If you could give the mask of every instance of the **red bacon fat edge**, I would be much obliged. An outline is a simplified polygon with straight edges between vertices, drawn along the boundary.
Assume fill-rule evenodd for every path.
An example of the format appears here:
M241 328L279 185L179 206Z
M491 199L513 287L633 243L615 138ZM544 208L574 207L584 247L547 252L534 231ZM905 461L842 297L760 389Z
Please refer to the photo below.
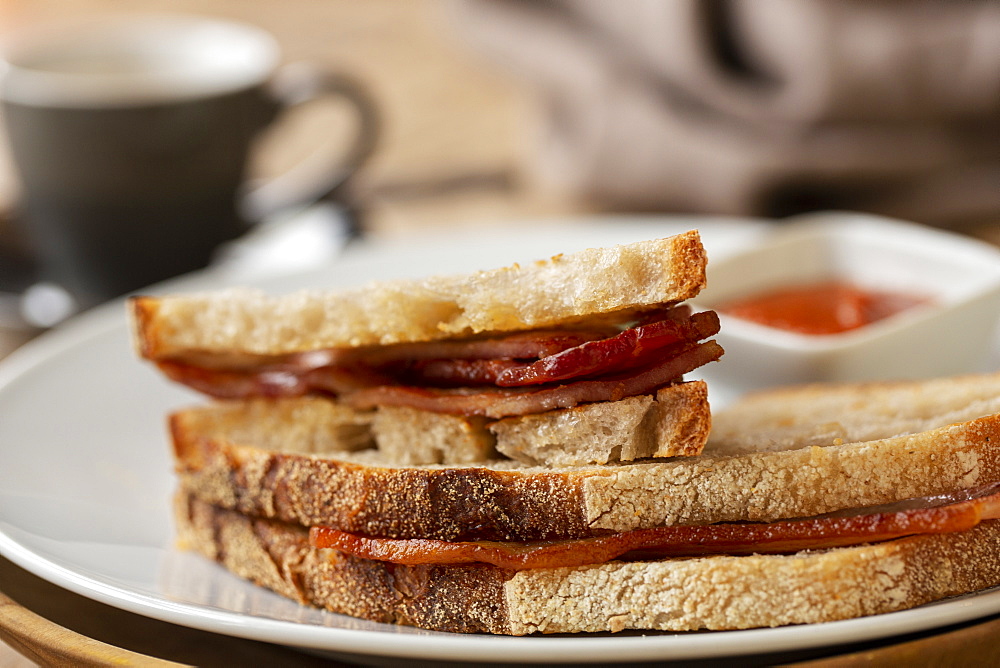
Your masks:
M316 548L331 548L363 558L407 565L484 563L512 570L571 567L603 563L619 558L638 560L718 554L778 554L880 542L912 535L966 531L986 519L1000 519L1000 483L957 493L892 504L886 508L872 508L847 516L840 514L762 524L746 523L664 527L617 533L593 538L517 543L487 541L453 542L429 539L392 539L362 536L326 527L312 527L309 541ZM921 507L890 510L908 505Z
M528 365L506 369L498 376L496 384L502 387L512 387L553 382L597 374L611 370L632 368L650 358L652 353L670 345L686 341L699 341L718 333L721 326L716 312L708 311L695 314L683 321L666 319L630 328L613 337L596 341L592 341L540 359Z
M159 362L161 370L172 379L213 397L230 399L254 396L293 397L313 393L330 394L359 409L383 405L407 406L443 413L505 417L570 407L586 402L607 401L650 392L676 381L689 372L722 356L722 348L712 341L701 342L719 331L718 315L710 311L692 315L686 305L659 312L636 326L621 331L608 327L590 329L525 332L487 339L433 342L346 350L317 351L250 368L209 368L174 360Z

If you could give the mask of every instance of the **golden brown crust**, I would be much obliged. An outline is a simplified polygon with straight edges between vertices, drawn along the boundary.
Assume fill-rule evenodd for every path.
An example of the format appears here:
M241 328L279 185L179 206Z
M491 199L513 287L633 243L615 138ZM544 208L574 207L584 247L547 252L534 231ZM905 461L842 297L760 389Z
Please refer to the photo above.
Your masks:
M707 385L702 381L690 381L660 389L656 395L657 404L653 421L656 426L656 432L653 438L656 448L649 456L653 457L695 456L702 453L712 428L712 414L709 406Z
M395 566L308 547L304 529L268 520L253 519L179 494L177 520L184 545L224 564L230 571L296 600L341 613L382 622L412 625L439 631L509 634L598 632L637 629L676 631L704 629L719 630L825 622L904 609L947 597L1000 584L1000 521L989 521L963 533L918 536L879 544L789 555L724 556L644 562L613 562L594 566L514 572L485 565L447 566Z
M670 461L558 469L524 468L510 462L461 467L395 467L350 458L349 454L320 455L256 448L252 439L237 441L215 427L213 408L182 411L171 419L178 473L203 500L252 514L310 525L324 524L371 535L452 539L467 537L520 540L583 536L664 525L748 520L769 521L958 490L1000 480L1000 416L989 416L916 434L869 442L732 456L703 456Z
M147 360L203 358L207 355L270 356L320 349L425 341L466 336L486 332L507 332L584 322L620 314L629 314L689 299L704 287L706 257L697 232L691 231L674 237L586 251L527 264L464 275L375 283L336 292L307 291L274 298L247 289L164 297L136 297L130 303L136 349Z
M538 539L587 534L577 474L562 472L525 473L477 467L421 467L393 468L355 463L332 458L271 451L233 444L213 433L200 431L199 410L176 413L171 420L177 472L186 486L205 501L257 516L274 518L307 526L328 525L355 532L396 537L514 539Z
M485 565L457 566L401 566L357 558L331 550L316 550L309 547L307 533L302 527L248 517L212 506L180 492L175 504L180 546L219 562L235 574L299 602L325 608L331 611L371 620L460 633L510 633L502 585L514 573Z
M130 333L134 348L140 356L146 359L154 359L158 357L159 342L164 338L157 320L157 310L158 300L150 297L132 297L127 303L130 327Z

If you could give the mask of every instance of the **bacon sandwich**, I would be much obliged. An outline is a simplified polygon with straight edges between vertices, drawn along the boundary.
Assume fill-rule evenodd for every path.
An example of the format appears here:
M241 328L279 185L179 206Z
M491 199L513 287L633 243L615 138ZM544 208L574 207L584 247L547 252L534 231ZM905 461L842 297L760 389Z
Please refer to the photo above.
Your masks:
M355 449L375 448L398 464L456 464L478 461L497 452L518 462L578 465L700 453L711 425L704 383L683 381L683 375L723 355L721 347L709 338L720 329L715 312L694 313L683 303L704 288L706 256L696 231L673 237L578 253L474 274L370 284L341 292L307 292L275 298L247 291L132 300L138 350L169 377L213 397L227 400L280 399L319 397L310 410L336 412L360 428L340 430Z
M722 354L710 337L719 328L714 314L693 313L684 305L704 284L704 253L694 232L673 238L603 249L473 275L377 284L337 293L309 293L277 298L244 292L133 299L131 306L137 349L170 376L215 398L210 404L177 411L169 419L179 485L176 503L179 544L222 563L229 571L295 600L356 617L446 631L509 634L651 630L732 629L827 621L896 610L1000 584L1000 375L890 384L798 388L755 395L710 418L703 384L681 376Z

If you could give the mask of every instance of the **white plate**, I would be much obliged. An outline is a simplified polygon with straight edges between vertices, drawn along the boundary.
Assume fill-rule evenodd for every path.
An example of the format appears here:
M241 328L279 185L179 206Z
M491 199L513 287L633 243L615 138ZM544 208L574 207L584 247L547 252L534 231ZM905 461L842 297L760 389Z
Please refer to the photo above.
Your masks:
M205 559L172 550L169 505L173 482L162 418L169 409L198 400L194 395L163 380L149 365L138 362L131 352L121 304L113 304L88 314L29 344L0 365L0 552L16 564L61 587L129 611L199 629L304 648L385 658L480 661L487 657L513 662L617 662L721 657L812 648L879 638L937 627L1000 612L1000 592L994 591L898 613L822 625L716 633L511 638L446 634L377 624L306 608L237 579ZM661 219L643 222L630 219L577 225L568 234L564 228L533 227L530 236L523 233L379 249L362 247L327 270L268 282L267 287L281 291L304 285L333 286L359 283L372 277L472 269L543 256L553 252L673 233L694 226L700 227L711 255L717 256L755 238L761 224L697 220ZM224 275L205 275L175 283L172 288L214 287L229 281Z

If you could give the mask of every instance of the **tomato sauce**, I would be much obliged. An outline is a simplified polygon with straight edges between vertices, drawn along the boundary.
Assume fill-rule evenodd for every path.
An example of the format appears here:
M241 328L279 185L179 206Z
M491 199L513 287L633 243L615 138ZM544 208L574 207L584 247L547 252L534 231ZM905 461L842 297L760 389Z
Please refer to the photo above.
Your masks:
M867 290L844 281L826 281L819 283L782 287L732 301L717 308L721 312L768 326L802 334L823 335L842 333L862 327L928 301L926 297L908 294Z

